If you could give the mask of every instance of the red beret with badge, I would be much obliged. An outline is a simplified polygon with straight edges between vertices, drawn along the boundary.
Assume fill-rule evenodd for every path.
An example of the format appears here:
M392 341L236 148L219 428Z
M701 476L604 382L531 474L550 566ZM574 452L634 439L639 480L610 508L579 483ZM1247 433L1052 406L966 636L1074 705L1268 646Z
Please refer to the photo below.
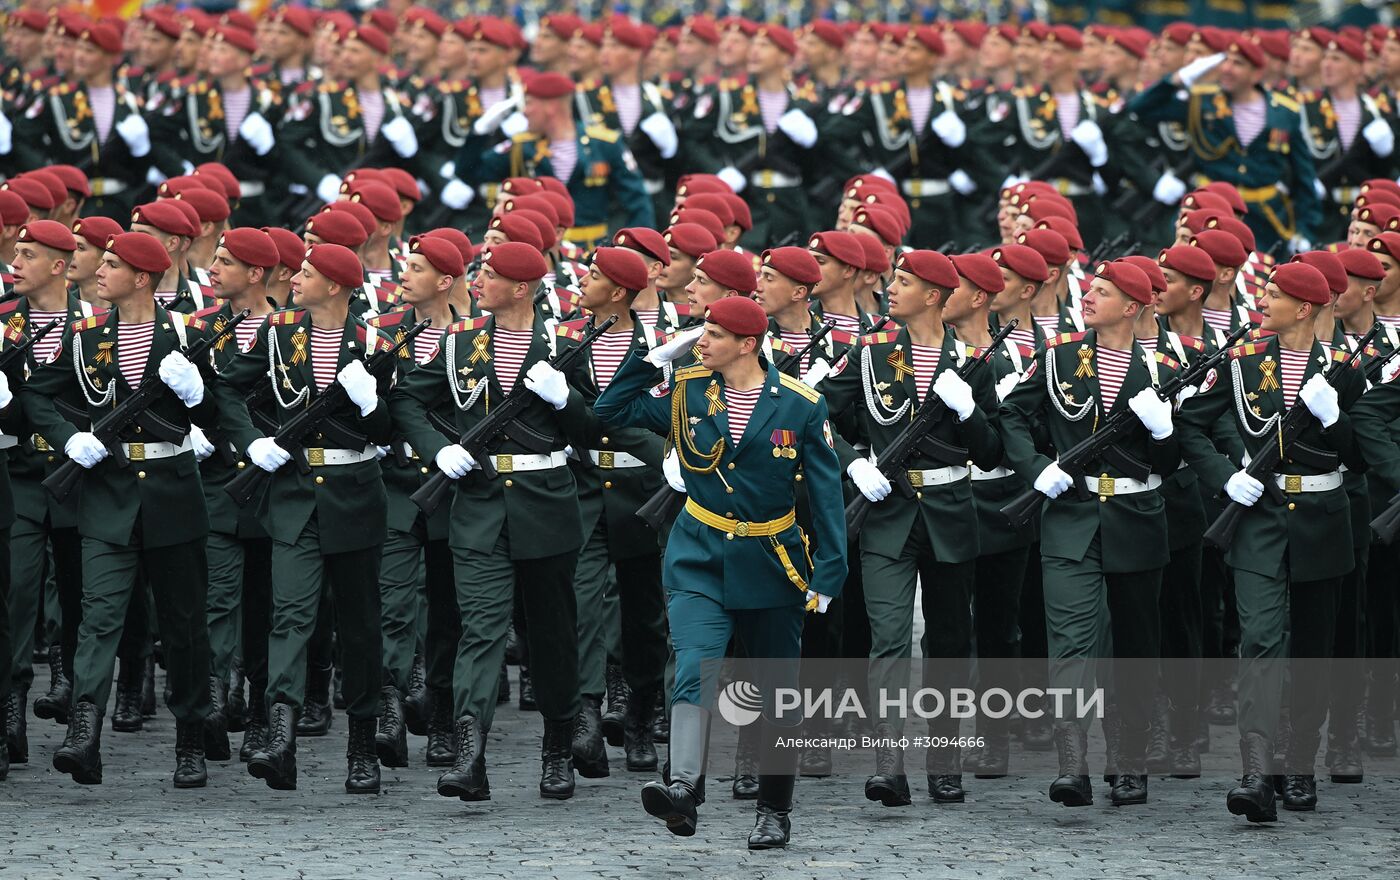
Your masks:
M697 272L703 271L710 279L720 286L744 294L751 294L756 288L756 278L751 260L747 255L729 250L713 250L703 255L697 262L695 268Z
M345 288L358 288L364 281L363 267L358 257L348 248L337 244L323 243L312 246L306 253L305 261L331 281Z
M165 272L171 265L170 257L159 240L149 234L137 232L123 232L110 237L105 245L105 249L136 270L156 276Z
M740 337L761 337L766 334L768 327L768 317L759 304L747 297L726 297L711 303L705 310L705 319Z
M598 269L600 273L617 285L628 291L639 291L647 287L648 281L646 264L638 253L629 249L614 247L598 247L593 254L592 265Z

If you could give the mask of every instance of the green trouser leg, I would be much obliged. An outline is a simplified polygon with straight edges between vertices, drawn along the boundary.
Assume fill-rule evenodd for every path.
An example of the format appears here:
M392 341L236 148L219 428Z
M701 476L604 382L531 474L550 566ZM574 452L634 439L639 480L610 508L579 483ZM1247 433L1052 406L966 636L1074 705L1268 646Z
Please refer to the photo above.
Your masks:
M622 621L619 576L615 569L611 568L607 572L604 589L603 600L605 607L603 618L603 642L608 663L619 664L623 656L623 625Z
M617 591L619 599L618 628L621 633L621 662L627 684L636 692L655 692L663 686L668 656L664 599L661 583L661 560L658 554L618 560L615 565Z
M577 610L578 671L580 694L601 698L605 691L605 669L609 654L607 636L609 618L617 620L618 612L615 588L609 601L607 586L611 578L611 564L604 516L600 516L598 524L578 554L574 577L574 588Z
M45 641L50 644L61 639L62 618L58 584L61 564L58 560L50 532L50 542L47 548L47 567L48 575L43 584L42 594L41 617L38 631L44 634Z
M294 545L274 540L272 555L272 626L269 634L267 704L282 702L300 708L305 696L307 656L324 588L330 590L344 674L343 690L350 719L374 718L379 712L383 654L378 580L381 545L343 553L323 554L320 550L318 521L313 515Z
M10 623L8 607L8 598L10 591L10 562L9 558L10 546L10 528L0 529L0 657L11 657L10 632ZM0 703L7 699L11 691L11 680L9 675L0 675Z
M576 609L573 584L576 552L530 560L511 560L507 537L503 534L489 554L454 547L457 604L462 618L462 631L457 652L454 680L455 716L473 715L489 730L494 716L500 666L504 658L506 634L511 621L516 583L520 584L531 673L538 708L545 721L572 721L580 711Z
M424 564L420 566L415 585L416 593L416 618L414 622L415 644L415 653L426 657L426 647L428 627L427 588L427 569L426 558L423 559Z
M17 690L27 690L33 681L32 656L37 616L40 612L42 586L47 576L48 564L48 530L44 524L18 516L10 529L10 550L8 611L9 615L8 632L11 650L0 656L12 658L11 675L7 675Z
M245 555L243 544L236 536L211 532L207 540L207 552L209 564L209 589L207 611L211 656L210 675L223 679L227 677L238 649L242 624L242 602Z
M419 642L420 591L423 575L423 543L414 533L390 529L385 543L379 581L380 600L382 609L383 671L385 682L398 688L401 694L407 694L410 682L413 660Z
M103 709L110 696L114 664L130 604L141 599L138 572L143 573L154 594L171 693L170 707L178 722L199 723L210 713L208 675L210 659L206 611L207 565L204 539L151 549L133 545L122 546L84 537L82 562L84 575L83 610L74 665L74 702L91 701Z
M445 539L429 540L424 546L424 574L427 621L424 650L427 684L433 690L451 690L453 686L454 664L461 633L461 616L456 603L452 552Z

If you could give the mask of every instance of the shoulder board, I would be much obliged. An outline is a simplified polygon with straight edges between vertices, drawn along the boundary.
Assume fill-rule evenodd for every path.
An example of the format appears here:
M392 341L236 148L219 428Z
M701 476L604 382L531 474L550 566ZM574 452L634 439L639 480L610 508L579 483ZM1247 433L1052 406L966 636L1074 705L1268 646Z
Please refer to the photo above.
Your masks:
M356 339L363 344L368 352L372 354L381 351L387 351L393 349L393 343L382 333L366 324L356 326Z
M303 95L318 90L318 86L316 82L312 80L305 80L296 86L294 90L294 94Z
M1194 96L1201 96L1219 93L1221 90L1219 84L1198 84L1191 87L1190 94Z
M688 380L707 377L711 375L712 371L700 365L694 365L677 370L673 375L673 383L677 383Z
M1293 112L1298 112L1300 108L1297 101L1278 92L1273 92L1271 96L1271 103Z
M448 334L478 330L486 326L490 319L488 315L474 318L466 318L453 323L446 328L444 332Z
M202 331L208 329L208 324L204 321L194 315L177 312L168 312L174 319L194 329Z
M577 341L582 341L587 323L586 319L559 323L554 330L557 336Z
M17 309L22 299L16 297L0 304L0 316L9 314Z
M617 131L601 126L587 126L585 129L586 134L598 140L608 143L616 143L621 136Z
M1267 341L1262 341L1258 342L1253 342L1237 345L1228 350L1228 355L1232 360L1264 353L1267 349Z
M780 372L779 377L782 386L799 394L810 402L815 403L821 399L821 394L813 388L786 374Z
M214 305L193 313L193 317L204 319L211 318L217 314L223 307L222 305Z
M1047 349L1063 344L1081 341L1085 338L1087 332L1080 332L1076 333L1062 333L1047 337L1045 341L1045 345Z
M1160 351L1154 352L1157 362L1173 370L1180 370L1180 363L1175 359Z
M299 322L306 315L305 310L290 309L272 313L267 317L266 322L269 326L277 326L294 324Z
M776 336L771 336L769 340L771 349L774 351L789 354L795 353L797 349L786 341Z
M73 322L70 326L73 332L81 332L98 326L104 322L106 314L96 315Z
M1266 331L1259 327L1253 327L1246 334L1248 339L1253 340L1261 340L1269 337L1275 335L1272 331Z
M398 326L403 321L408 309L402 309L394 311L380 314L366 319L366 323L377 328L381 328Z
M15 344L21 344L25 339L25 334L20 330L7 325L3 331L4 338L9 342Z
M1331 360L1334 362L1344 362L1349 356L1350 352L1337 348L1331 349ZM1359 368L1362 358L1358 357L1351 361L1351 369Z
M868 346L884 344L895 341L898 335L898 331L885 331L881 332L867 334L860 336L859 341L862 344Z
M1019 354L1025 358L1031 358L1035 356L1037 350L1035 346L1028 345L1020 343L1013 343L1014 346Z
M1184 347L1194 350L1198 352L1204 351L1205 347L1205 343L1203 339L1178 333L1178 338Z
M859 336L854 333L833 328L828 334L828 338L837 344L848 346L855 344Z

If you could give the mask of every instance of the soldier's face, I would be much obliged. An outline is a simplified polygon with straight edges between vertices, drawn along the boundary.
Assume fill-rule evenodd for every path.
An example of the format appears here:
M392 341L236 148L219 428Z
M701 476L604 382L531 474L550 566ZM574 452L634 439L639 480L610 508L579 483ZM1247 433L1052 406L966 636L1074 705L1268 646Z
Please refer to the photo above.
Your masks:
M1400 40L1392 38L1385 41L1380 56L1381 69L1383 74L1388 77L1400 76Z
M937 61L937 57L922 43L911 37L902 46L899 54L900 70L903 75L909 77L916 77L926 75L932 70Z
M879 42L869 30L861 29L847 42L845 55L847 66L852 74L857 76L867 74L873 67L879 51Z
M253 269L233 256L226 248L221 246L216 250L214 258L208 270L210 280L216 296L223 298L228 298L245 292L253 283Z
M1029 34L1024 34L1017 40L1013 54L1016 71L1022 74L1029 74L1039 69L1041 61L1042 44Z
M342 46L339 59L340 70L346 78L355 79L368 75L376 69L381 57L368 46L358 40L348 40Z
M564 58L567 51L567 43L551 28L545 27L540 30L532 45L531 56L535 63L541 65L553 64Z
M31 62L37 59L43 48L44 35L25 27L11 27L6 31L5 38L6 51L11 57L24 62Z
M1288 64L1288 71L1291 76L1298 77L1311 77L1318 74L1324 53L1324 49L1310 38L1299 38L1292 41Z
M56 37L53 42L51 55L56 73L67 73L72 72L72 61L77 42L73 37L63 34Z
M1162 38L1153 43L1153 51L1157 65L1162 71L1175 71L1186 63L1186 48L1170 39Z
M983 73L988 75L1005 70L1011 66L1013 58L1013 44L998 33L993 31L987 34L978 50L978 63Z
M270 58L276 61L286 60L300 51L304 51L303 38L301 34L292 27L284 22L277 22L270 25L266 32L265 50Z
M799 298L794 295L800 285L770 267L766 266L760 270L754 297L770 316L776 314L793 305ZM799 299L805 300L805 295Z
M1183 312L1190 303L1204 298L1207 289L1198 281L1193 280L1176 270L1163 266L1162 270L1167 282L1166 289L1155 294L1154 303L1157 315L1170 316Z
M488 263L482 267L473 284L475 296L481 309L491 311L507 308L524 295L523 289L527 287L521 282L517 282L499 275Z
M411 29L406 37L407 57L410 62L416 65L422 65L432 61L436 58L440 39L430 30L422 25Z
M711 279L702 269L696 268L693 273L692 279L685 289L690 307L693 314L699 314L712 303L728 295L728 289Z
M724 369L755 350L758 340L754 337L740 337L712 322L707 322L703 333L697 343L701 356L701 363L705 368L718 371Z
M1312 319L1314 309L1307 303L1284 294L1272 280L1265 287L1263 294L1257 302L1257 309L1263 316L1260 325L1262 329L1277 332L1285 331L1304 321Z
M405 302L416 305L432 300L435 296L444 295L451 286L452 279L438 271L421 254L411 254L405 264L400 276L400 294Z
M221 40L213 43L206 57L207 68L210 76L214 78L219 78L235 75L246 69L251 60L250 55Z
M504 232L497 228L488 229L483 235L482 240L483 247L491 247L505 243L510 240Z
M100 248L93 246L83 237L77 236L77 247L67 271L66 278L69 282L76 283L84 282L93 277L101 261L104 251Z
M993 298L990 304L990 310L994 313L999 313L1011 310L1019 302L1033 298L1037 291L1036 286L1011 270L1003 266L1000 267L1004 285L1003 291Z
M69 257L60 251L29 241L21 241L15 246L12 263L13 288L16 293L23 296L40 289L53 279L65 277Z
M987 295L965 278L959 275L959 284L949 296L945 304L943 316L947 322L956 322L962 320L975 313L978 295Z
M679 68L684 71L691 72L704 63L711 50L710 45L686 30L681 36L678 43L676 53L676 61Z
M332 298L331 290L334 285L326 276L322 274L308 261L303 260L300 270L291 280L292 304L303 307L312 307L324 304Z
M591 266L588 272L581 281L580 291L582 295L582 305L590 310L594 310L614 302L622 302L625 298L625 293L622 288L602 274L596 266Z
M571 70L574 74L584 73L596 70L599 64L600 49L580 34L570 41L568 53L569 63Z
M1076 53L1059 41L1052 41L1045 44L1042 50L1042 70L1047 77L1053 77L1075 72L1078 66L1078 61Z
M1360 81L1362 71L1361 64L1342 51L1329 49L1324 55L1321 64L1321 77L1324 86L1330 88L1354 84Z
M692 258L671 246L670 251L671 263L662 268L657 281L658 286L667 290L673 290L683 287L693 277L694 267L694 262Z
M1258 82L1262 72L1244 59L1246 58L1232 51L1217 69L1219 83L1223 91L1232 94L1237 94L1245 90L1251 89Z
M751 41L748 53L748 68L751 73L758 74L772 73L783 69L790 63L791 58L765 36L760 36Z
M1126 321L1132 321L1136 316L1138 303L1124 294L1112 283L1105 279L1096 277L1080 302L1085 326L1097 329L1115 327Z
M1377 282L1349 275L1347 289L1337 298L1334 308L1335 316L1340 319L1346 319L1358 314L1369 303L1374 299L1377 288Z
M135 291L138 273L129 265L110 252L105 252L96 271L98 297L118 305Z
M80 79L92 76L105 68L110 70L112 66L111 57L90 42L82 41L75 46L72 57L72 72L75 77Z
M1381 263L1384 271L1384 276L1379 285L1375 297L1375 302L1389 304L1400 290L1400 261L1391 256L1388 251L1372 251Z
M1349 225L1347 239L1348 246L1355 248L1365 248L1373 238L1381 232L1379 227L1363 221L1354 219Z
M1101 53L1101 65L1104 76L1115 79L1135 76L1138 66L1138 59L1115 42L1105 47Z
M202 44L202 39L192 28L187 28L182 31L181 36L177 42L175 54L175 65L183 70L191 70L195 68Z
M726 68L736 68L745 64L748 56L750 40L742 31L736 28L732 28L722 33L717 50L717 59L719 64Z
M137 62L143 66L155 69L162 67L172 59L175 51L176 41L154 27L150 27L145 30L141 37L137 51Z
M644 73L648 79L659 79L674 71L677 67L677 56L675 44L666 39L658 39L646 55L644 62Z
M938 289L907 270L896 269L892 280L888 288L887 310L890 317L899 320L907 320L921 315L938 304Z

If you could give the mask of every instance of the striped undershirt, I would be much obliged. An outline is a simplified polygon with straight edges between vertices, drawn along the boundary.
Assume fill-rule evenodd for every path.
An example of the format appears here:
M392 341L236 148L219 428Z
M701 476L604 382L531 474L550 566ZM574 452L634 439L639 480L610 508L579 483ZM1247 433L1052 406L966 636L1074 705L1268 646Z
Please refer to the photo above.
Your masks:
M1149 353L1156 353L1158 349L1158 337L1153 336L1149 337L1140 337L1136 339L1136 342Z
M236 340L239 350L245 352L251 350L256 340L257 334L263 322L262 320L254 319L245 321L235 326L234 331Z
M61 343L63 334L62 327L67 315L66 311L43 311L31 309L29 313L29 324L35 331L46 326L56 319L60 322L59 326L34 344L32 353L37 363L46 363Z
M118 368L128 387L134 389L140 385L153 342L154 322L147 322L136 324L118 323Z
M752 414L757 401L764 388L761 384L758 388L742 391L730 388L725 389L725 401L730 437L735 447L739 444Z
M929 389L939 365L941 354L941 349L937 347L911 344L911 355L912 365L915 372L916 397L919 402L927 399Z
M1280 384L1284 398L1285 407L1291 408L1294 404L1308 366L1311 352L1286 349L1280 348Z
M783 342L793 347L794 351L799 351L808 345L810 338L808 331L796 331L780 330L779 335ZM813 352L809 352L798 366L799 371L804 372L810 365Z
M414 340L414 357L415 363L420 364L427 362L435 352L446 328L430 327L424 329Z
M490 109L500 102L506 99L507 91L505 86L495 87L485 87L483 86L478 89L481 107Z
M1388 315L1376 313L1375 316L1376 321L1380 322L1384 326L1400 328L1400 315Z
M299 84L306 78L304 68L295 68L287 67L279 70L278 75L281 82L285 85L292 85Z
M922 132L929 121L933 106L934 92L931 87L907 87L906 96L912 128L916 132Z
M567 184L573 173L578 161L578 145L576 140L571 138L557 141L551 141L549 145L550 157L550 164L553 175L559 180Z
M1207 308L1203 308L1202 315L1205 324L1213 329L1224 332L1229 333L1231 328L1232 315L1230 310L1220 310Z
M1058 331L1060 319L1058 315L1032 315L1032 320L1039 325L1047 336L1054 336Z
M178 297L178 290L158 290L154 292L154 297L156 301L162 308L166 308Z
M599 390L606 390L629 351L631 346L632 338L630 331L605 333L593 342L590 349L590 354L595 379Z
M836 322L834 329L845 332L859 335L862 331L860 320L858 316L841 314L825 311L822 317L823 320L832 320Z
M1338 133L1343 152L1349 149L1361 127L1362 115L1362 107L1359 97L1348 100L1332 98L1332 105L1336 115Z
M762 119L766 132L771 134L776 130L779 120L788 109L789 97L786 91L769 92L760 90L757 95Z
M522 367L530 347L533 331L507 330L498 327L491 342L492 355L495 365L494 370L498 381L503 389L508 392L514 388L520 376Z
M1237 138L1241 146L1246 147L1262 133L1266 124L1267 108L1265 101L1261 99L1245 103L1237 103L1232 105L1230 109L1234 117Z
M358 94L367 142L372 142L377 139L381 124L384 120L386 111L383 93L377 90L366 90Z
M1054 98L1056 103L1056 113L1063 137L1069 139L1072 131L1078 123L1080 118L1080 109L1079 97L1078 93L1055 94Z
M635 130L641 118L642 111L641 88L639 84L616 84L611 87L612 94L620 126L624 134L630 137Z
M325 329L313 327L311 337L311 360L315 384L318 391L323 391L335 381L338 370L338 363L344 332L342 328Z
M112 130L114 124L116 112L116 96L115 89L111 86L87 88L87 97L98 139L99 145L105 145Z
M1010 331L1007 337L1009 341L1025 346L1034 348L1036 345L1035 334L1031 328L1018 327Z
M1098 347L1095 354L1096 369L1100 390L1101 412L1107 413L1112 410L1132 360L1132 352L1102 347Z
M639 323L644 326L651 327L655 327L659 317L660 309L636 309L635 311Z
M239 90L222 92L222 99L225 116L226 130L229 141L236 139L241 125L248 114L252 103L252 94L250 88L244 88Z

